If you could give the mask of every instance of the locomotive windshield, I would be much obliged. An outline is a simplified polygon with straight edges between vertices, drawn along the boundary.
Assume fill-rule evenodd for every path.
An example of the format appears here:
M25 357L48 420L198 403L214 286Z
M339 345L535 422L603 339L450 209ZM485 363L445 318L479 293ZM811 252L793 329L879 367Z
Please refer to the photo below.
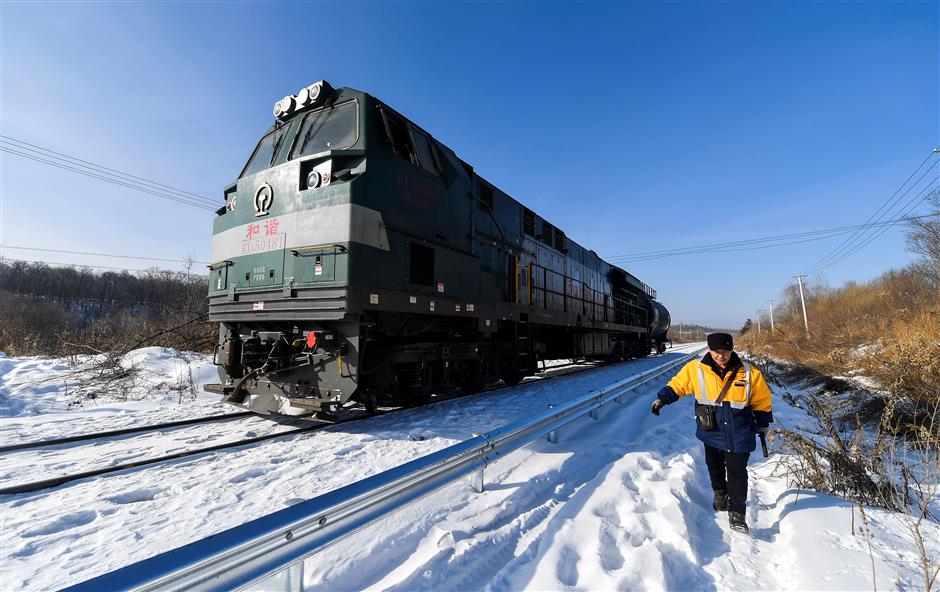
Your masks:
M347 148L355 144L358 134L358 110L356 101L349 101L341 104L311 112L306 115L292 150L291 158L332 150Z
M289 128L289 125L282 125L262 138L242 173L242 177L250 175L272 166L280 147L284 140Z
M358 110L356 101L348 101L341 104L317 110L306 114L291 152L291 159L306 155L337 149L347 148L355 144L358 138ZM285 140L290 140L286 136L292 126L285 124L265 136L259 143L242 173L242 177L254 174L273 165L279 151Z

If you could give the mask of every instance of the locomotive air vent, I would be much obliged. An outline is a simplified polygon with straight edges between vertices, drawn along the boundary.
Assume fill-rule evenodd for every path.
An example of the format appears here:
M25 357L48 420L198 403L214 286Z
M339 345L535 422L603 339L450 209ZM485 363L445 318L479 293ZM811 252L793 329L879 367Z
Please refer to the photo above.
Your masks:
M542 242L550 246L553 244L554 231L554 227L548 222L543 220L542 231L540 238Z
M535 214L530 210L526 208L523 208L523 232L531 236L535 236Z

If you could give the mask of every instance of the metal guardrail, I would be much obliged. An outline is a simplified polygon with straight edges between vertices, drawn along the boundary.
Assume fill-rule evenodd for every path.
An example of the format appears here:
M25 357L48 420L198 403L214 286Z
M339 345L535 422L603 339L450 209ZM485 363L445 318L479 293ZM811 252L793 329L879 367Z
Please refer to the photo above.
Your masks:
M585 415L598 418L599 408L613 401L621 404L623 396L698 355L700 350L579 398L550 406L546 410L338 489L189 544L67 588L69 592L111 590L182 590L219 591L244 589L273 576L281 581L265 583L265 588L302 590L303 560L410 503L462 477L469 476L471 485L478 493L483 491L484 468L510 452L545 436L552 442L557 442L558 428Z

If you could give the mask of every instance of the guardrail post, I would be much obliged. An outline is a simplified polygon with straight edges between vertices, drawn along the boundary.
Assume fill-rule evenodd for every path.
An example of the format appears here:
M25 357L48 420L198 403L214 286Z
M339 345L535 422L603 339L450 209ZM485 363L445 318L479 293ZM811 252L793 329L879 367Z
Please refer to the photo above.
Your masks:
M484 490L484 471L483 467L480 467L469 476L471 488L477 493L482 493Z
M558 441L557 430L553 429L554 430L550 430L546 435L546 438L548 442L553 443L557 443Z
M280 590L286 592L303 592L304 588L303 580L304 578L304 560L298 560L268 580L273 586L273 590Z

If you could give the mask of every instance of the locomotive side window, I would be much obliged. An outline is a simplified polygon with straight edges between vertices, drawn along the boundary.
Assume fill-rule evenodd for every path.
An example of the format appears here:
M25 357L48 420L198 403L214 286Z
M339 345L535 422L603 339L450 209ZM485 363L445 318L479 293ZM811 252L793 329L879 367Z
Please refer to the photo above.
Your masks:
M415 243L410 243L410 254L409 277L411 283L432 286L434 282L434 249Z
M438 174L438 168L436 160L434 156L429 136L423 132L413 127L410 127L418 162L422 168L431 173Z
M387 134L396 155L407 160L433 174L439 175L441 169L438 157L429 135L409 124L398 116L382 108L381 111Z
M262 138L242 172L241 177L252 175L273 165L275 159L290 126L286 125L282 125Z
M383 110L386 126L395 154L400 157L416 164L416 161L410 135L406 125L403 120Z
M358 106L356 101L349 101L344 103L310 112L305 117L291 154L291 159L306 155L314 154L326 151L347 148L354 145L358 138Z

